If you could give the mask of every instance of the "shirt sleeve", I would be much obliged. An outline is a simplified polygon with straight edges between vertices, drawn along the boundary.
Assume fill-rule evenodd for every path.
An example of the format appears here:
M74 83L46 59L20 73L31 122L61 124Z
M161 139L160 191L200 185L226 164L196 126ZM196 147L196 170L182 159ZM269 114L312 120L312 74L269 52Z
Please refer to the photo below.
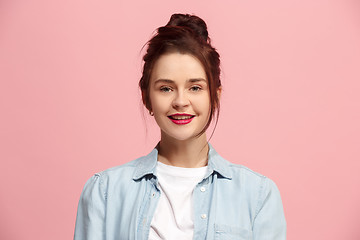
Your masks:
M105 200L106 192L104 186L103 181L100 174L96 174L87 181L81 194L78 206L75 228L74 236L74 240L101 240L105 239Z
M261 191L259 203L257 212L256 216L254 220L253 228L253 232L254 240L286 240L286 222L282 202L279 191L275 183L269 178L265 178L263 187L263 191Z

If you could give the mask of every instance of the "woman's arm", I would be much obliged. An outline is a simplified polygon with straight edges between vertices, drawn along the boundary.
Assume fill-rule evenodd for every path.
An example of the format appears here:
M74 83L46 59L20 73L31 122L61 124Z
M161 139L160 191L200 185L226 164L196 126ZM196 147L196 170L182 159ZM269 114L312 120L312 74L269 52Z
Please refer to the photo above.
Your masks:
M105 205L106 193L102 179L100 174L96 174L91 178L89 179L85 185L81 195L78 207L74 236L74 240L101 240L105 239Z
M263 191L262 192L256 213L253 226L253 234L254 240L286 240L286 223L281 199L279 191L275 183L270 179L266 178Z

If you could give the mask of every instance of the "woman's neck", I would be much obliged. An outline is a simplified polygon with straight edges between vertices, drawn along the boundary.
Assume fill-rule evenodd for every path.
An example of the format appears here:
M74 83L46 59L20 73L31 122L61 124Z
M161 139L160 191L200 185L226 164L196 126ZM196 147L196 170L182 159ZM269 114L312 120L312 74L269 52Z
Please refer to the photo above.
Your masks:
M162 137L158 146L158 150L159 152L157 160L165 164L179 167L192 168L203 167L207 165L208 159L208 151L209 149L205 133L200 136L196 138L183 141L175 140Z

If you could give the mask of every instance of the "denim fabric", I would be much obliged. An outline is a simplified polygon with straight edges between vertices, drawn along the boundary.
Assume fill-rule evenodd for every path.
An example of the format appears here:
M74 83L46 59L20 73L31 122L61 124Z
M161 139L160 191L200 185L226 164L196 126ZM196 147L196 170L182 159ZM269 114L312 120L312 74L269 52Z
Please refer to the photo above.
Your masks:
M203 180L196 185L193 195L194 207L194 240L210 239L218 239L225 240L229 239L280 240L286 239L286 225L281 198L277 187L272 180L240 165L233 164L222 158L209 143L208 166L208 171ZM155 147L148 155L127 163L96 174L87 181L81 195L78 208L74 238L76 240L147 240L151 221L161 193L157 185L156 168L158 151Z

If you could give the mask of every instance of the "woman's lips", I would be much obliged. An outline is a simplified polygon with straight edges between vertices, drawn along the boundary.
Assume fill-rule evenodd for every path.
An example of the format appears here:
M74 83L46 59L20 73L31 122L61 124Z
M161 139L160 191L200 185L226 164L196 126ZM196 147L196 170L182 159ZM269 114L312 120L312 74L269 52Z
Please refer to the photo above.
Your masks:
M195 116L196 115L184 114L174 114L167 117L172 121L172 122L176 124L181 125L187 124L191 122Z

